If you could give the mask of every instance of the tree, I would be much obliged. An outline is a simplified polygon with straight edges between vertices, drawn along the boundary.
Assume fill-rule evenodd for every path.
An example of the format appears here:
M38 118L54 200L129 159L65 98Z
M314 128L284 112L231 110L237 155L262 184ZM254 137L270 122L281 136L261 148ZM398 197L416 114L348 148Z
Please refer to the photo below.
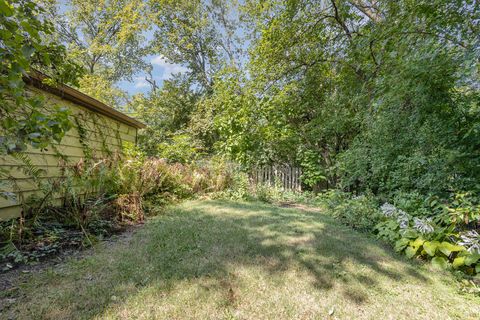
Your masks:
M452 188L470 188L477 177L474 168L479 160L472 137L477 135L478 115L478 73L471 70L478 70L478 4L461 1L331 1L246 1L245 10L255 26L249 70L251 85L257 89L253 94L263 102L255 107L265 110L266 126L271 125L276 133L283 128L290 128L291 140L281 135L270 144L277 150L262 148L273 161L281 161L295 152L300 163L314 161L320 172L324 172L330 184L365 190L369 188L377 192L420 189L424 192L444 192ZM468 145L462 134L468 132ZM285 146L284 141L290 141L290 147ZM242 135L250 135L247 129ZM311 157L313 151L319 157Z
M30 0L16 0L10 1L0 0L0 35L1 39L0 54L0 100L2 106L0 110L0 154L14 154L25 150L28 145L38 148L44 148L54 141L60 141L64 134L69 128L68 113L66 109L58 107L47 110L43 109L43 99L40 95L28 96L25 80L33 68L40 70L51 76L50 82L74 83L82 71L80 67L68 59L65 48L53 42L49 42L43 35L50 35L54 32L53 25L49 22L39 17L43 10Z
M41 1L47 13L47 17L54 22L56 29L55 38L67 46L69 56L85 67L87 73L79 82L80 90L108 104L118 107L126 103L127 94L115 86L116 82L123 80L131 80L134 75L147 69L148 65L143 58L149 53L149 47L144 34L148 27L148 10L143 0L70 0L62 3L62 9L56 0Z
M188 73L201 89L210 91L214 82L214 76L223 67L239 63L241 52L241 39L238 31L241 25L236 2L219 0L210 1L206 0L181 1L173 0L151 0L150 5L153 21L156 27L153 45L155 51L159 52L170 62L184 65L190 69Z
M162 89L152 91L146 96L143 94L135 95L130 103L130 107L137 118L147 124L147 128L139 136L139 145L150 155L160 155L165 156L163 153L166 144L178 141L184 143L187 139L184 137L190 135L189 128L189 124L199 95L191 91L189 82L179 76L173 79L164 81ZM198 142L195 142L195 146L190 145L196 150L199 150ZM176 136L181 136L185 138L174 139ZM194 142L194 138L190 138L190 142ZM174 145L171 149L176 149Z
M143 0L70 0L63 3L65 12L61 13L58 3L54 0L45 1L45 5L48 12L48 16L54 22L59 39L66 44L70 55L82 63L89 74L105 74L105 78L114 82L126 79L131 80L133 75L147 67L142 58L148 53L144 32L148 27L147 20L148 14Z
M183 112L188 116L188 121L177 128L175 135L179 134L183 138L173 139L173 135L162 142L172 143L190 141L195 145L195 150L200 150L207 153L212 153L217 136L212 121L217 111L212 100L217 79L220 83L228 70L238 70L244 61L242 57L244 53L241 31L241 14L238 3L234 1L212 0L177 1L169 0L151 0L149 4L152 21L155 27L154 38L152 42L152 50L160 55L169 62L179 64L187 68L187 72L183 74L182 97L187 96L194 98L189 100L165 98L169 103L158 102L157 108L149 109L155 112L171 115ZM168 81L161 94L162 98L178 94L178 82L172 87ZM162 139L156 139L156 145L168 136L160 129ZM147 78L155 90L156 83ZM175 123L174 118L169 118L170 123ZM185 135L190 138L184 140ZM151 102L159 100L151 99Z

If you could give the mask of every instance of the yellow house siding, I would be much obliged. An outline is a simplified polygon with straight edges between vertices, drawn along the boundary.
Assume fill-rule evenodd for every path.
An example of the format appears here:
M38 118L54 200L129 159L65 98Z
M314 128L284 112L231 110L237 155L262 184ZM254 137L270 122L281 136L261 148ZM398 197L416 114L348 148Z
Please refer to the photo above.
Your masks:
M25 154L36 167L41 170L40 179L57 178L63 174L59 164L65 161L71 165L78 163L85 156L85 150L89 150L95 158L105 158L121 152L123 142L136 143L137 128L93 111L51 93L32 87L28 89L31 94L40 94L46 97L45 104L47 108L55 105L69 108L71 115L72 129L68 131L60 143L56 143L45 151L29 147ZM4 174L0 175L0 190L13 192L20 189L16 201L0 198L0 220L8 219L19 215L21 211L21 198L25 199L36 193L38 187L31 177L22 170L25 166L24 162L11 156L0 156L0 168L7 172L8 179ZM80 131L84 132L84 138L82 141ZM80 124L81 130L76 126Z

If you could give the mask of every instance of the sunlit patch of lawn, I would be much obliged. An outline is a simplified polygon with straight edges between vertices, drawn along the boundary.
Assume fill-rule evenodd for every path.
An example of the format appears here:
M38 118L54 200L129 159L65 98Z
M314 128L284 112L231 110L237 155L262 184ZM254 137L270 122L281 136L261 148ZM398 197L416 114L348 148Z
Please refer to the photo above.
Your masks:
M219 201L193 201L171 208L167 214L149 220L143 228L137 231L130 241L98 245L92 255L31 276L20 289L20 296L7 315L23 319L288 319L323 319L327 318L356 319L477 319L480 312L480 299L470 295L458 295L456 283L449 274L434 271L425 266L407 261L376 241L336 223L327 214L317 211L283 208L257 203Z

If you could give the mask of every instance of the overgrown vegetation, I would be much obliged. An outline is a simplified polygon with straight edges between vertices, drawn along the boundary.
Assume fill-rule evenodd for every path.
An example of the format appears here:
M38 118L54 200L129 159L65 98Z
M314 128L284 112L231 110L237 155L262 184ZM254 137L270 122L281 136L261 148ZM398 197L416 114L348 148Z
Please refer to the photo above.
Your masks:
M317 194L305 194L300 197L293 197L293 200L324 208L332 216L351 228L374 235L379 239L388 243L398 252L404 254L410 259L414 258L430 262L435 268L443 270L448 269L457 273L460 279L464 281L465 291L480 294L478 275L480 271L480 252L478 228L478 219L472 217L478 215L479 204L472 201L472 197L467 194L457 194L451 202L453 206L430 199L424 203L420 204L420 209L415 211L419 206L414 200L406 201L404 197L396 199L395 205L386 202L382 203L382 199L371 194L356 196L335 190ZM276 201L286 199L272 197L269 201Z
M40 111L41 100L26 96L24 78L32 66L41 68L59 80L72 83L85 92L131 114L149 125L138 136L139 149L128 148L125 159L88 157L73 167L65 167L65 177L43 183L39 196L25 203L25 218L2 224L3 256L11 262L31 259L20 253L30 238L45 245L45 251L55 250L53 243L68 243L64 235L71 234L75 243L89 243L127 223L143 221L145 214L155 214L163 205L177 200L204 195L242 199L305 201L324 206L336 219L353 228L374 235L408 257L429 261L438 268L464 273L468 282L480 273L480 97L479 66L480 2L465 0L334 0L276 1L147 0L65 1L50 1L0 0L1 41L0 97L5 106L1 111L0 154L10 154L22 159L27 145L42 149L57 140L72 126L63 108L47 115ZM258 165L285 164L302 168L305 194L288 194L276 188L249 184L248 171ZM136 79L140 73L150 90L131 96L119 88L120 82ZM175 67L173 74L157 76L147 58L159 65Z
M0 223L0 238L1 248L0 255L3 271L8 270L20 264L38 261L48 255L56 254L67 248L78 248L90 245L98 240L124 229L129 224L143 222L145 215L155 215L162 211L164 206L185 199L209 194L225 192L233 186L234 175L233 166L217 159L189 164L169 163L164 159L150 158L133 146L127 144L123 155L104 159L91 159L82 160L73 166L65 166L63 175L58 178L45 180L39 184L40 190L32 197L25 199L22 217Z
M17 0L10 1L0 0L0 99L1 103L0 114L0 155L10 154L23 151L29 146L41 149L46 147L53 141L60 141L71 125L66 119L69 111L59 106L47 112L43 109L43 98L39 96L30 96L26 94L24 78L32 68L37 68L49 74L52 78L50 82L60 81L66 83L74 83L82 71L80 67L68 58L65 47L54 42L45 39L45 35L51 35L54 31L52 23L39 17L42 13L43 9L31 1Z

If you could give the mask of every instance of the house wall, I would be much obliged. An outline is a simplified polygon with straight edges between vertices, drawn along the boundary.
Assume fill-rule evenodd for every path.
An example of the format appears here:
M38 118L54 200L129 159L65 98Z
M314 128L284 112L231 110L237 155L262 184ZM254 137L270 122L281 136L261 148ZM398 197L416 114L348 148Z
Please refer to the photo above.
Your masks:
M62 173L61 167L65 165L65 161L70 165L76 164L89 153L96 158L102 158L111 157L121 152L123 142L136 143L137 129L130 125L92 111L82 106L73 103L58 96L33 87L29 87L29 94L45 96L46 108L56 106L67 107L71 112L72 129L68 131L60 143L56 143L45 151L29 147L25 154L34 166L40 170L40 178L45 179L61 177ZM0 196L0 220L4 220L21 215L21 201L38 192L38 185L26 171L27 166L24 160L18 159L11 156L0 156L0 190L16 193L16 199L5 199Z

